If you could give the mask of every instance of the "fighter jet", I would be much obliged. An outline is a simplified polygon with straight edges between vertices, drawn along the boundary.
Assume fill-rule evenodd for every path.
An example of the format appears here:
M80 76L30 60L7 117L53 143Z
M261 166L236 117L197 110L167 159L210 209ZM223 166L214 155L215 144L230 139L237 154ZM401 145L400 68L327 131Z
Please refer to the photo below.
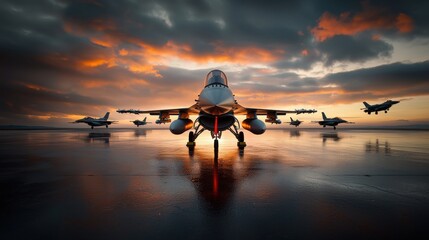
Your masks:
M228 81L225 73L219 70L212 70L207 75L204 83L204 87L198 96L195 104L189 107L170 109L136 111L118 110L119 113L147 113L151 115L158 115L157 124L171 122L170 115L178 115L178 118L170 124L170 131L174 134L181 134L193 128L195 130L189 132L188 141L187 145L190 151L194 150L196 140L201 133L206 130L210 132L214 142L215 154L218 150L218 139L221 138L223 131L230 131L237 139L239 149L243 149L247 145L244 141L244 132L237 130L241 127L236 115L246 115L246 119L241 124L243 128L254 134L262 134L266 131L266 126L264 122L258 119L258 115L266 115L265 122L277 124L281 124L281 120L277 116L289 113L299 113L295 110L281 110L252 108L244 107L237 103L234 95L228 85ZM198 116L194 121L189 118L193 114Z
M318 124L324 127L329 126L333 126L334 130L335 130L337 125L341 123L347 123L351 124L354 122L349 122L340 118L336 117L332 118L327 118L324 112L322 112L323 121L313 121L311 122L320 123Z
M371 114L371 112L375 112L376 116L378 113L378 111L384 111L385 113L395 104L399 103L401 101L388 100L384 102L385 103L371 105L366 102L362 102L365 106L365 108L360 109L365 111L366 113Z
M139 120L129 121L132 122L138 127L141 125L146 125L147 123L151 123L146 121L147 117L146 117L141 121L142 120Z
M291 122L290 120L290 122L286 122L286 123L290 123L289 124L294 126L297 127L304 121L297 120L299 119L293 120L292 117L290 117Z
M111 113L107 112L104 117L96 119L97 118L88 117L84 117L86 118L79 119L71 123L85 123L92 127L90 128L92 129L95 127L102 126L106 126L104 127L108 128L108 125L118 121L108 121L109 115Z
M307 113L314 113L318 111L314 109L295 109L296 113L296 114Z

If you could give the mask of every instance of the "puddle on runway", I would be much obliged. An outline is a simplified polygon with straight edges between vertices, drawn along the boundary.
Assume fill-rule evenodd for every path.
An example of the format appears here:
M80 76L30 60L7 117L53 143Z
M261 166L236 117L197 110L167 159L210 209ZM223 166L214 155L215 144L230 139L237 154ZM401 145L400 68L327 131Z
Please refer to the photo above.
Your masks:
M429 131L304 130L268 130L262 137L246 133L247 146L242 156L238 151L235 138L228 134L222 135L218 160L214 161L213 142L207 132L198 137L194 154L190 155L186 147L187 134L176 136L165 130L138 129L89 129L54 131L0 131L1 238L55 238L70 239L75 238L216 239L241 239L316 238L354 238L373 237L392 238L417 233L424 233L429 212Z

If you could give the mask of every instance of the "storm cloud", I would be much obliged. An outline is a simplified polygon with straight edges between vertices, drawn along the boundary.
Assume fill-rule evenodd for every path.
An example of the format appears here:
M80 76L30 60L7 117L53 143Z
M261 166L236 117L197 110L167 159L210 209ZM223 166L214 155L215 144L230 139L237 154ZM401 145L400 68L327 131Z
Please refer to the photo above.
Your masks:
M1 124L8 123L13 119L30 120L29 116L37 116L41 119L57 116L66 119L73 115L87 115L98 114L121 107L144 108L191 106L203 83L205 75L213 68L226 69L230 84L239 99L248 104L254 104L263 99L266 104L285 105L291 103L316 104L333 103L351 103L365 97L370 98L423 95L427 95L427 62L389 63L395 52L392 41L408 41L414 39L427 39L429 22L427 12L428 4L424 1L403 2L379 1L265 1L263 5L258 1L192 1L122 1L104 0L82 1L53 0L37 1L23 0L17 1L5 0L0 7L0 104ZM334 68L338 65L364 64L370 61L380 61L379 66L371 65L364 69L357 68L343 72ZM323 76L311 76L303 73L316 71L325 72Z

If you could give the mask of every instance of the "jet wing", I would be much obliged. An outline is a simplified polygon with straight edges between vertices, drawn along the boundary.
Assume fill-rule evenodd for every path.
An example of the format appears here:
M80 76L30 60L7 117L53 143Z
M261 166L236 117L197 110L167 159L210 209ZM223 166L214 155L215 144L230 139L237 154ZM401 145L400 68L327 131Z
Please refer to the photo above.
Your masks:
M242 106L238 104L236 104L234 112L236 114L246 114L249 112L253 112L257 114L258 115L267 115L275 113L278 115L286 115L287 113L291 114L306 113L314 113L318 111L314 109L309 109L289 110L283 110L269 109L251 108L247 108Z
M94 120L90 122L94 123L103 124L105 123L110 124L118 122L119 121L105 120Z
M119 122L117 121L105 121L106 123L110 123L110 124Z
M197 114L200 112L198 106L195 104L190 107L186 108L163 109L157 110L134 110L132 109L128 110L124 110L120 109L116 111L119 113L123 113L142 114L159 115L163 114L174 115L178 115L182 112L186 112L189 114Z

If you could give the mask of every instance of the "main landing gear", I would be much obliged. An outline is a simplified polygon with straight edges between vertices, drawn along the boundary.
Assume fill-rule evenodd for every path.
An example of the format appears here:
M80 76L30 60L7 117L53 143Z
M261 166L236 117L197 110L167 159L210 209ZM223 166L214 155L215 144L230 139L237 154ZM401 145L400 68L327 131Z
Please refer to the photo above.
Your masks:
M238 132L238 128L241 126L236 118L236 122L228 129L236 138L238 140L237 145L240 151L244 151L245 146L246 148L246 143L244 141L244 133L242 131ZM237 126L238 124L238 127Z
M195 149L196 143L195 141L201 133L206 130L200 123L198 117L195 121L194 126L194 131L189 131L188 141L186 145L188 148L191 155ZM241 153L243 151L246 146L246 144L244 140L244 133L241 131L239 132L240 125L237 119L235 119L235 123L230 127L228 129L236 138L238 140L237 145ZM214 140L214 149L215 155L216 157L219 149L219 140L217 139L220 139L222 135L222 131L218 131L217 126L217 120L215 120L215 124L214 131L211 131L211 135Z
M188 141L189 142L185 145L188 147L190 153L193 153L196 144L195 141L200 134L205 130L201 125L198 120L198 118L197 118L194 125L195 133L192 131L189 132ZM195 124L199 123L198 124L198 125ZM201 126L201 130L200 128Z

